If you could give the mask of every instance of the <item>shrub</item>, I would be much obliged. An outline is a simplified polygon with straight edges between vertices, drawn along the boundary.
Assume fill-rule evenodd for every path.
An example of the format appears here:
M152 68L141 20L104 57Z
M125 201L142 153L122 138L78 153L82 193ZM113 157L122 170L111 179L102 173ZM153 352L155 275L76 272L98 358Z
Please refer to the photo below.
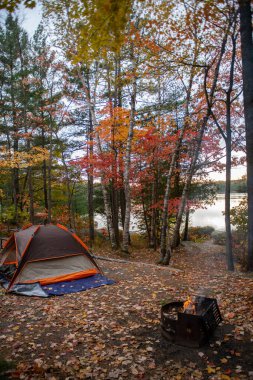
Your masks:
M225 245L226 243L226 235L225 231L214 231L211 236L212 236L213 242L214 244L221 245Z
M231 224L235 226L236 230L233 233L233 250L236 261L241 265L241 270L246 270L247 264L247 235L248 213L248 209L247 198L245 197L239 204L238 206L231 209Z
M209 239L214 230L214 228L210 226L206 226L202 227L198 226L196 227L190 227L188 231L188 236L189 240L196 242L200 242Z
M244 231L237 230L232 232L232 239L233 251L236 262L240 264L242 270L246 270L247 268L247 233L248 232Z
M146 248L147 246L147 240L144 234L137 232L131 232L130 234L131 244L134 248L139 249Z
M232 208L231 211L231 224L235 226L237 231L247 231L248 215L248 208L247 199L246 197L242 199L242 200L237 207Z

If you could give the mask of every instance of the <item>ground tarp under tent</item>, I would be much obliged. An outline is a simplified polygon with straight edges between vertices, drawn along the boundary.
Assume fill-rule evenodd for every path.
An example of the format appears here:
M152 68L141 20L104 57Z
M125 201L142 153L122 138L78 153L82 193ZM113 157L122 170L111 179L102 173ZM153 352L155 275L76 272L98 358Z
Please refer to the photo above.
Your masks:
M46 297L53 294L59 295L76 292L108 284L114 283L114 281L107 279L103 274L97 263L92 257L87 246L76 234L59 224L55 225L49 224L36 226L31 225L13 233L6 243L1 253L0 264L0 281L7 291L27 295L32 295Z

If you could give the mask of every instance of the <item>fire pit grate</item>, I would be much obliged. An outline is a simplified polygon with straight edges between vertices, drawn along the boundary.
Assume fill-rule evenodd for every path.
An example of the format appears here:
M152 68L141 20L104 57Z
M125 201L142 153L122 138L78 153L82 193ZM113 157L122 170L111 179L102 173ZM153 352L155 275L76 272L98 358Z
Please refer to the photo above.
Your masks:
M162 335L168 340L176 344L191 347L199 347L207 342L218 325L222 320L216 299L197 296L194 301L194 306L195 310L194 313L184 312L184 302L172 302L162 306L161 313L161 327Z

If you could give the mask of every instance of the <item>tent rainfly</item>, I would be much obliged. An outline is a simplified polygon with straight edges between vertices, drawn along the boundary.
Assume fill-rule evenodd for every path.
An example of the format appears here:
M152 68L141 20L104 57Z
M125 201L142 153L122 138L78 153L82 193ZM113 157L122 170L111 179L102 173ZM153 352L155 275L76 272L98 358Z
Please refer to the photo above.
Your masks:
M50 224L46 225L31 225L13 234L7 241L3 249L0 260L0 269L9 269L14 268L14 272L10 280L7 291L11 291L14 286L20 284L29 284L40 283L41 286L60 282L80 279L102 273L100 269L92 257L87 246L80 238L65 227L59 224L55 225Z

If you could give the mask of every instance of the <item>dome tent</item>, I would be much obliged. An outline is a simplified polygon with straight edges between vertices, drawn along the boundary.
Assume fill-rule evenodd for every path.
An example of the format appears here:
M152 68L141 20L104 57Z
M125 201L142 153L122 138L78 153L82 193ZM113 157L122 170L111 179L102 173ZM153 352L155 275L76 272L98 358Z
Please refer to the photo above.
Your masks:
M55 225L49 224L36 226L32 225L19 231L13 233L6 243L2 252L0 263L1 272L9 272L9 283L6 287L8 291L13 291L15 287L22 285L22 288L29 289L29 285L37 285L44 286L57 283L82 279L102 273L100 268L92 257L87 246L76 234L59 224Z

